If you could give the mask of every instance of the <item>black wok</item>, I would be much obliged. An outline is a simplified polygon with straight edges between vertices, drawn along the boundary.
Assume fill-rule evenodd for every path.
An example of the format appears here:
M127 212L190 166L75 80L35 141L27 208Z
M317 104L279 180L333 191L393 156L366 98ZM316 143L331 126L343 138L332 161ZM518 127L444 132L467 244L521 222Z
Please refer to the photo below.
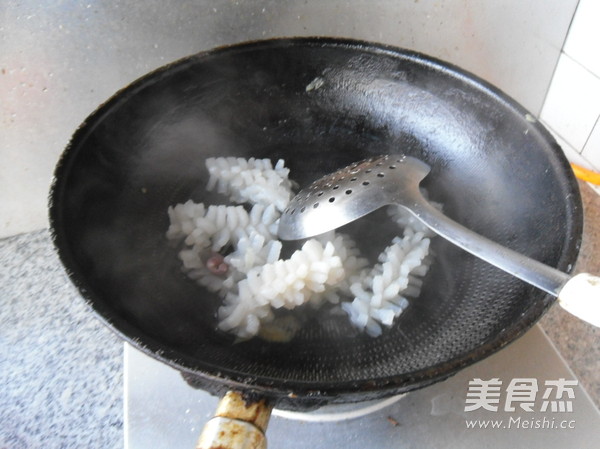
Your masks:
M233 338L216 330L217 298L182 275L174 248L166 242L167 206L188 200L220 202L204 190L208 177L203 161L209 156L227 156L283 158L301 187L331 171L371 155L403 153L419 157L433 167L424 184L432 200L442 203L447 215L484 236L563 271L569 271L576 259L582 230L582 209L577 185L562 151L547 131L527 111L494 87L455 67L417 53L363 42L314 38L264 41L227 47L192 56L151 73L116 94L88 118L76 132L57 166L49 203L54 242L72 280L96 314L127 341L148 354L180 370L200 386L218 395L232 388L269 398L280 407L303 408L323 403L369 400L419 388L440 380L489 355L522 335L551 305L555 299L438 239L433 244L435 259L419 299L413 301L394 326L377 339L357 334L344 322L316 315L290 343L270 343L257 338L234 345ZM358 231L363 251L375 254L387 243L391 232L386 221L375 215Z

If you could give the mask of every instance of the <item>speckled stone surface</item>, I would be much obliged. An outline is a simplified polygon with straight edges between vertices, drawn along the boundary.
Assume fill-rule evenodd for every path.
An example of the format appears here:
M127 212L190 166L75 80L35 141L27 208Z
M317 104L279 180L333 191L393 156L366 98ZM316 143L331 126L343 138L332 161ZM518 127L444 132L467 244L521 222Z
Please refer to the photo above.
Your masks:
M600 329L586 323L572 316L564 310L556 303L540 321L542 327L592 398L595 404L600 408ZM595 192L585 183L579 183L585 212L584 232L581 250L575 269L575 273L584 272L600 275L600 195Z
M0 242L0 449L45 448L123 448L123 403L122 358L123 344L88 311L83 301L67 278L53 249L47 230L7 238Z

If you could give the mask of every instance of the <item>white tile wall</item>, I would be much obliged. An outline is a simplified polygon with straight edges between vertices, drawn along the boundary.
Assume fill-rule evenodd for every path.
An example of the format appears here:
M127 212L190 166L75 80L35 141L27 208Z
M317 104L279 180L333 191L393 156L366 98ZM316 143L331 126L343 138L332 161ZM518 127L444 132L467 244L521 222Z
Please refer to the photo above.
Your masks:
M573 20L569 31L568 38L564 46L564 52L580 63L597 76L600 76L600 28L598 24L600 17L600 2L597 0L580 0Z
M600 172L600 28L597 24L600 20L600 2L596 0L580 0L541 113L541 120L553 131L570 161Z
M586 143L584 147L582 152L582 156L590 162L595 168L600 168L600 117L596 122L595 126Z
M541 118L544 122L548 123L552 129L579 151L581 151L586 143L600 113L600 79L594 75L564 52L560 58L542 111Z
M563 150L565 154L569 161L588 169L593 169L591 162L587 160L581 155L580 151L577 150L560 135L555 131L552 128L548 123L541 119L542 124L549 129L551 133Z

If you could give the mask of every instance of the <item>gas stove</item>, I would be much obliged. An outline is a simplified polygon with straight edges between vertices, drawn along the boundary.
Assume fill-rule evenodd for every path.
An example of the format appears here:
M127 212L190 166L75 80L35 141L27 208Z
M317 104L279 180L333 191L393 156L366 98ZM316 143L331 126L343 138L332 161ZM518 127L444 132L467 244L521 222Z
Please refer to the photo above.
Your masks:
M383 400L355 404L330 406L308 413L274 410L266 433L269 447L290 449L301 448L424 448L508 448L521 447L545 449L571 447L594 449L600 446L600 413L559 354L538 325L524 336L500 352L464 370L447 380L421 390ZM125 344L125 447L129 449L147 449L194 448L203 426L213 415L218 399L201 390L191 388L177 371Z

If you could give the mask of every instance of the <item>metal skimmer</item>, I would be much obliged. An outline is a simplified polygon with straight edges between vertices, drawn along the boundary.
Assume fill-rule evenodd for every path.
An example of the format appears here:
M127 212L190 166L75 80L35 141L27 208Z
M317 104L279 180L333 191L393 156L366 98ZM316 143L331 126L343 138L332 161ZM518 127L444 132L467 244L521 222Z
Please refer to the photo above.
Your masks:
M427 226L441 236L474 255L523 280L555 296L571 278L569 275L506 248L479 235L450 219L430 204L420 192L419 183L430 173L430 166L413 157L384 155L354 163L334 173L321 178L296 195L282 215L279 226L279 238L286 240L303 239L335 229L360 218L386 205L397 204L405 207ZM594 296L599 291L596 286Z

